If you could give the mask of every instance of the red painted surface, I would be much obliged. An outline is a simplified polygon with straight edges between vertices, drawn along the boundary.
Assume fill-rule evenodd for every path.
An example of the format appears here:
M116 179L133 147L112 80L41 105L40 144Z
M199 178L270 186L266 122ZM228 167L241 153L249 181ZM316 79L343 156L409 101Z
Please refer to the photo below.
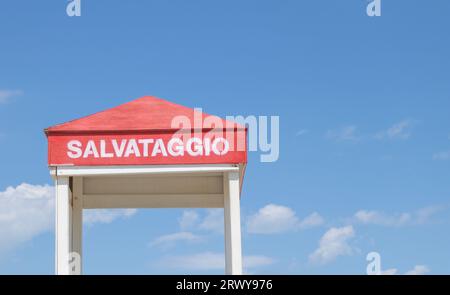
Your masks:
M246 142L246 128L238 124L154 97L143 97L111 109L82 118L48 128L44 131L48 138L48 166L68 165L81 166L178 164L233 164L246 163L247 159ZM179 124L174 124L173 120L176 116ZM225 149L224 143L230 147Z

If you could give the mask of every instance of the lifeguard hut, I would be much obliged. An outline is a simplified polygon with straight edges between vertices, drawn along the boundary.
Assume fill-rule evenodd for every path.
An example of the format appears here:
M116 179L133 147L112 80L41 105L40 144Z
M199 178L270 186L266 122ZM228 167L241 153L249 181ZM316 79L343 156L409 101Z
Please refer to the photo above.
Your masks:
M225 274L242 274L240 214L240 194L247 158L246 142L247 130L244 126L206 114L197 109L188 108L159 98L147 96L95 114L44 129L48 140L48 164L56 185L56 223L55 266L56 274L82 274L82 209L125 208L224 208Z

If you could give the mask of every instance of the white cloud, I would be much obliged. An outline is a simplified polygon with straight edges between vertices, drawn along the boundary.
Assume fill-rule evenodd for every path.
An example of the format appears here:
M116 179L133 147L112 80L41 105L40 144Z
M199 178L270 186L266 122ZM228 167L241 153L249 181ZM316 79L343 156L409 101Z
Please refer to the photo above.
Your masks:
M224 214L223 209L208 209L206 215L203 220L202 220L198 226L200 230L210 231L218 233L223 233L224 229Z
M55 210L55 194L54 187L49 185L33 185L24 183L16 187L9 187L4 191L0 192L0 252L11 250L19 244L26 242L39 235L54 230ZM128 209L122 210L118 210L85 210L84 221L89 224L98 223L109 223L118 218L132 216L137 211L134 209Z
M269 204L262 208L255 214L251 216L248 220L247 224L248 232L253 233L267 234L283 232L288 231L295 229L300 222L296 214L291 208L283 206L273 204Z
M430 272L430 269L425 265L415 265L414 268L406 272L405 271L405 275L424 275ZM398 274L398 270L399 269L393 268L381 272L382 275L396 275Z
M430 206L424 207L416 211L414 215L415 219L415 223L422 224L429 222L432 217L439 212L445 210L446 206L437 205L434 205Z
M199 219L199 216L197 212L193 210L184 210L181 217L179 219L179 225L182 230L193 228L197 223Z
M150 242L149 246L158 246L164 248L169 248L174 246L180 242L188 242L190 243L203 241L205 237L193 233L192 231L205 231L217 233L223 233L224 229L224 222L223 209L207 209L205 214L201 219L196 210L184 210L181 216L178 220L180 229L180 232L164 235L157 238Z
M433 156L433 160L439 160L443 161L450 160L450 151L442 151L444 152L435 153Z
M223 209L208 209L203 211L205 214L200 215L197 211L193 210L184 210L181 217L178 220L181 231L192 230L198 231L199 230L204 231L208 231L218 233L224 233L224 214Z
M411 120L404 120L400 122L395 124L386 130L381 131L375 135L376 140L377 139L386 139L384 138L393 139L402 139L404 140L410 138L411 134L411 130L414 122Z
M52 229L54 225L54 194L53 187L46 185L32 185L24 183L16 187L9 187L4 191L0 192L0 252L10 250L19 244L27 241L38 235L48 231Z
M260 209L256 214L249 217L247 221L247 228L250 233L263 233L268 234L301 229L305 229L321 225L324 223L324 219L316 212L313 213L301 220L297 217L295 212L291 208L274 204L270 204ZM179 219L179 223L181 231L206 231L218 233L223 233L224 229L224 214L223 209L208 209L204 215L202 216L193 210L184 210L181 217Z
M314 264L325 264L330 262L334 260L339 256L346 255L350 255L354 252L352 248L348 242L349 240L355 236L355 232L352 226L346 226L344 227L336 228L332 228L327 231L321 238L319 242L319 246L309 257L309 261Z
M430 272L430 269L425 265L415 265L414 268L406 272L405 271L405 275L424 275ZM399 274L398 269L394 268L390 268L392 269L388 269L381 272L381 275L395 275Z
M95 223L103 223L105 224L110 223L117 219L122 218L128 218L134 215L138 211L135 209L84 209L83 212L83 223L88 224L86 225L91 225Z
M181 242L187 242L191 243L195 242L199 242L203 240L202 237L201 237L190 232L179 232L175 233L161 236L155 239L148 244L151 246L159 246L163 248L168 248L174 246L176 243Z
M264 234L271 234L284 232L301 229L305 229L323 224L324 220L318 213L314 212L303 220L300 220L292 209L288 207L274 204L269 204L262 208L255 214L249 217L247 223L247 229L249 233Z
M192 231L206 231L219 233L223 233L224 229L224 224L223 209L207 209L205 214L202 219L196 210L184 210L181 216L178 220L181 231L174 233L161 236L155 239L148 244L151 246L158 246L164 248L169 248L174 246L180 242L188 242L190 243L203 241L205 237L193 233Z
M445 207L441 206L429 206L420 209L414 212L407 212L392 214L387 214L383 212L372 210L360 210L355 213L354 218L357 222L364 224L369 224L385 226L391 226L395 227L409 225L414 225L427 223L436 213L445 209Z
M23 94L24 93L20 90L0 90L0 104L3 103L7 103L11 97L18 96Z
M301 136L306 134L310 131L306 129L302 129L300 130L296 133L296 136Z
M411 214L407 213L403 213L395 215L390 216L380 212L372 210L372 211L363 210L359 210L354 216L358 222L365 224L372 224L388 226L399 226L407 224L411 221Z
M412 134L412 129L417 121L406 119L393 125L385 130L380 131L374 135L367 137L370 138L379 140L386 139L398 139L405 140L410 138ZM325 136L328 139L338 141L350 141L355 142L360 140L364 138L364 137L357 133L358 129L355 125L348 125L337 129L328 130Z
M416 265L414 268L406 272L405 275L424 275L430 272L429 268L425 265Z
M359 136L356 134L357 130L357 127L353 125L348 125L350 126L345 126L339 129L331 130L327 131L326 135L325 135L327 139L338 141L355 141L359 140Z
M221 270L225 269L225 259L223 253L209 252L202 252L198 253L189 255L172 256L166 257L160 261L160 265L170 268L182 269L187 270L198 271ZM276 261L270 257L259 255L252 255L248 256L243 256L243 268L248 269L252 269L261 267L271 265Z
M299 226L302 229L310 228L318 226L323 225L325 221L323 217L316 212L313 212L313 213L306 217L302 220L300 221Z
M396 268L392 268L390 269L389 269L381 271L381 275L396 275L398 271Z

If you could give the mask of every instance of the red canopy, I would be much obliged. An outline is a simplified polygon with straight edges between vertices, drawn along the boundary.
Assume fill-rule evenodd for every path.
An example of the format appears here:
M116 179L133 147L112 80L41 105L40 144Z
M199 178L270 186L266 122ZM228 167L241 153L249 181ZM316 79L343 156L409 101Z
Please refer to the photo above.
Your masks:
M56 125L45 129L48 140L48 166L76 165L81 166L176 164L235 164L246 163L247 159L246 142L246 128L238 124L189 108L154 97L146 96L105 111L65 123Z

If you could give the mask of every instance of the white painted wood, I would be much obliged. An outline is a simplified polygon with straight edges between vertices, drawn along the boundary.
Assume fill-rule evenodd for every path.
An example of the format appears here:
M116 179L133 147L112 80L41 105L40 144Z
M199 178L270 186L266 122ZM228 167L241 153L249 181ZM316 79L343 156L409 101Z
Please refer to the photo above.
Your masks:
M83 177L73 177L73 181L72 184L73 188L72 201L72 232L71 265L71 274L78 275L82 275L82 220L83 198Z
M71 194L69 184L69 177L58 177L56 180L56 226L55 233L56 237L55 254L56 274L61 275L70 275L70 270L69 263L71 248Z
M202 165L169 165L135 166L58 166L56 169L56 176L89 176L112 175L131 175L154 174L179 173L188 173L195 172L199 173L212 172L219 172L238 171L239 169L238 165L226 164L206 164Z
M223 194L223 182L221 174L209 176L204 174L200 175L192 174L188 175L159 175L125 176L94 176L84 177L83 186L83 192L85 195L98 194L130 195L135 194L146 195L157 194Z
M224 173L224 215L225 237L225 262L226 268L225 270L226 274L235 275L242 275L242 260L241 237L240 210L240 179L239 172L233 172L235 171Z
M90 209L115 208L223 208L223 194L158 194L144 195L132 194L128 195L124 194L97 194L93 195L83 195L83 209Z
M176 166L124 166L102 167L51 167L51 174L56 180L56 251L55 268L57 274L82 274L82 209L119 208L224 208L226 273L235 275L242 274L242 262L240 212L240 185L243 172L238 165L178 165ZM72 177L72 186L69 182Z

